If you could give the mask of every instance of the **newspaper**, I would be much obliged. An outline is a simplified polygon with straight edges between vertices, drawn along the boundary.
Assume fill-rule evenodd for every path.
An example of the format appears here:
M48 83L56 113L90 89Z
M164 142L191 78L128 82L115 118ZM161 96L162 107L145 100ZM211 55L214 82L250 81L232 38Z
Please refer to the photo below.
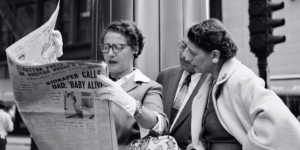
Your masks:
M117 149L114 121L111 112L110 103L106 100L101 100L95 91L99 90L104 85L96 79L99 74L107 75L107 70L105 64L97 64L71 61L67 62L58 62L56 59L55 45L53 41L52 35L59 9L59 4L49 20L42 26L29 34L6 49L7 58L10 76L12 83L15 102L23 120L37 145L40 150L112 150Z

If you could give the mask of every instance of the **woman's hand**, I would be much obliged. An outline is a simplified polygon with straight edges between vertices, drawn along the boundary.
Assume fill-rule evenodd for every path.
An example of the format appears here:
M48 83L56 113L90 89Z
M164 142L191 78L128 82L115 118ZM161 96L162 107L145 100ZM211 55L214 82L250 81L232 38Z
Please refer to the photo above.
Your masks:
M53 35L53 40L55 45L56 55L57 58L62 56L63 54L62 48L63 46L62 36L60 32L58 30L54 30L52 33Z
M98 94L100 94L100 99L107 99L112 101L118 104L132 116L133 116L136 110L136 100L125 92L120 85L119 85L108 78L102 75L99 75L98 78L102 84L103 84L107 87L103 87L99 89Z

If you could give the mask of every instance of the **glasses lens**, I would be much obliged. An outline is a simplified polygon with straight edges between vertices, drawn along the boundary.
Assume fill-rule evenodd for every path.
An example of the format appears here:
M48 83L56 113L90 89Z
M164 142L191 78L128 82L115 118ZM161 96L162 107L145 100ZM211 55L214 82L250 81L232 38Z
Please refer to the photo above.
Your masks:
M114 52L118 53L122 51L123 47L123 45L117 44L115 45L113 45L114 51Z
M178 44L179 49L182 50L186 49L188 47L181 41L179 41Z
M105 44L99 44L99 47L102 52L108 52L109 50L109 45Z

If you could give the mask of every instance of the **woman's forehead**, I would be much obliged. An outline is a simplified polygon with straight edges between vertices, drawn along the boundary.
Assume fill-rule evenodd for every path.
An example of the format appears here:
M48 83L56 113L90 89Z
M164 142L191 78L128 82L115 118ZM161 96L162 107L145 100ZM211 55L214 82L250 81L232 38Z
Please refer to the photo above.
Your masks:
M107 32L104 38L104 41L110 40L117 41L123 41L121 42L125 41L126 43L127 40L125 36L120 33L116 32Z

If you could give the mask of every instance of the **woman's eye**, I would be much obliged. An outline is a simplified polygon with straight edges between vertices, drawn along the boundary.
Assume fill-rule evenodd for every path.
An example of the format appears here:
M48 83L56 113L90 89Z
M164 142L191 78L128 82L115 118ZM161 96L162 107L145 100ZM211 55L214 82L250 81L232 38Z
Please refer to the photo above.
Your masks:
M196 55L196 53L189 49L190 54L195 55Z

